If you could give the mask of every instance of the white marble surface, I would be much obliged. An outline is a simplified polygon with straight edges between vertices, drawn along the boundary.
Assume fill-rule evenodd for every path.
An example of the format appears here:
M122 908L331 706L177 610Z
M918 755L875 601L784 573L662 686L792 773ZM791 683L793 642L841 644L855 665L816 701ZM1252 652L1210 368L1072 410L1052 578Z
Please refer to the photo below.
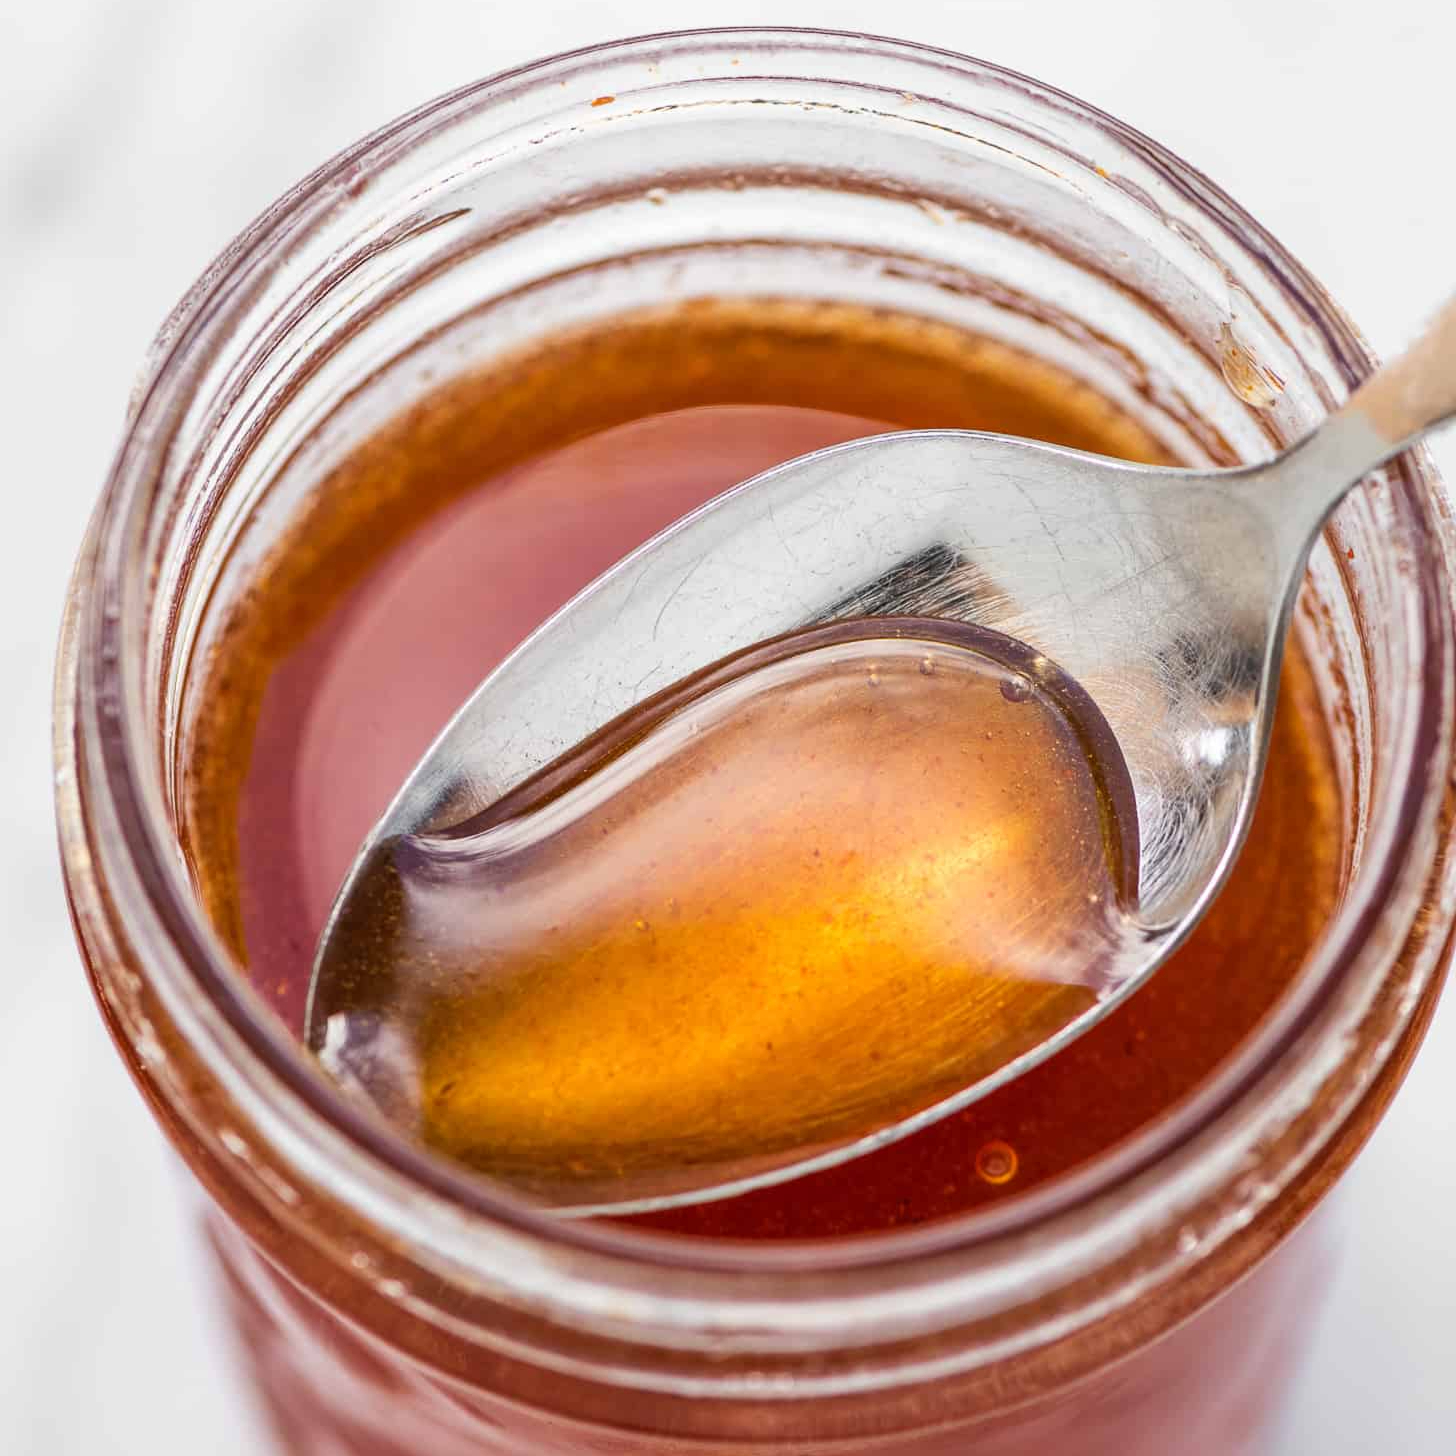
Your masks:
M51 652L68 565L107 462L138 359L166 309L225 240L306 169L377 123L446 88L532 56L616 35L690 24L786 23L886 30L993 58L1076 91L1158 136L1224 184L1313 267L1382 349L1398 345L1453 278L1456 195L1447 149L1456 129L1456 9L1430 0L1387 0L1375 8L1331 0L1100 0L899 0L893 7L850 0L619 0L611 6L586 0L424 0L394 5L358 0L209 4L193 0L0 0L0 417L11 525L0 540L0 672L12 704L0 723L7 767L0 847L0 917L7 947L0 1055L5 1157L0 1200L0 1450L22 1456L261 1456L267 1447L213 1342L166 1156L104 1037L76 961L62 901L51 827L47 719ZM1355 1230L1286 1434L1287 1456L1436 1456L1456 1450L1456 1216L1456 1004L1447 1003L1406 1089L1349 1181ZM1439 452L1456 481L1456 440Z

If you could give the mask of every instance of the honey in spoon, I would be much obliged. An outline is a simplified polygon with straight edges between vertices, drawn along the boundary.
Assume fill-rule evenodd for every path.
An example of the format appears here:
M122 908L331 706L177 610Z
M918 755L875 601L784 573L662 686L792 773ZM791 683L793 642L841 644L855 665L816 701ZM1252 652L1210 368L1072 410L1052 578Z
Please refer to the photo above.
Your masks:
M1045 659L1000 634L948 621L874 618L813 628L743 651L636 707L479 815L443 834L385 842L330 941L311 1005L310 1038L329 1072L431 1148L576 1213L651 1208L690 1189L719 1197L868 1138L1030 1054L1096 1003L1134 901L1137 851L1132 789L1112 734L1086 694Z

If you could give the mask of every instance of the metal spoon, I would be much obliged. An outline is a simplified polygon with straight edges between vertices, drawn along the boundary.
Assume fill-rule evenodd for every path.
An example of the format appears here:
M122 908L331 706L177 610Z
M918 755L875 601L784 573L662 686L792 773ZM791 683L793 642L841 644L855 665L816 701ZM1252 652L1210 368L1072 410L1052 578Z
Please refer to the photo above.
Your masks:
M389 1109L390 1090L369 1080L391 1027L342 1015L341 945L370 911L359 892L370 871L401 848L428 854L432 835L464 822L633 705L739 648L799 627L854 616L941 617L991 628L1027 644L1081 684L1113 730L1134 785L1139 845L1138 908L1096 1006L977 1084L838 1145L797 1149L727 1166L662 1169L586 1195L576 1181L534 1177L532 1189L565 1214L624 1212L703 1201L825 1167L891 1142L965 1105L1078 1036L1154 972L1184 940L1225 882L1248 828L1263 765L1289 618L1309 552L1329 514L1354 483L1456 412L1456 302L1409 352L1377 373L1304 441L1263 465L1210 472L1146 467L1009 437L948 430L888 434L819 451L764 472L673 524L585 588L487 677L419 763L351 866L319 948L310 995L307 1038L328 1069Z

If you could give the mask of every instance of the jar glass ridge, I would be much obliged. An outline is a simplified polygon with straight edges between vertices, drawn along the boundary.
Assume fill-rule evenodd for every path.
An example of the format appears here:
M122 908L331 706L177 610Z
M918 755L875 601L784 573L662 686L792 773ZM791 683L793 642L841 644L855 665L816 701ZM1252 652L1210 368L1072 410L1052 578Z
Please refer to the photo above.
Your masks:
M1369 368L1370 356L1341 313L1288 255L1206 180L1153 143L1070 97L983 63L897 42L824 33L724 31L645 38L558 57L461 90L385 128L307 178L218 259L162 331L73 583L58 672L58 805L67 879L82 948L113 1034L156 1114L231 1226L308 1294L431 1374L581 1423L737 1443L875 1435L884 1441L1053 1398L1179 1325L1255 1267L1316 1202L1380 1116L1434 1002L1452 917L1449 841L1453 670L1449 525L1429 460L1412 452L1343 506L1314 562L1299 621L1330 710L1345 799L1347 879L1338 916L1282 1007L1198 1094L1096 1164L993 1212L872 1240L777 1248L695 1245L616 1228L559 1224L387 1134L340 1099L250 992L195 898L177 825L194 674L267 551L349 449L444 378L549 334L633 307L704 296L796 296L922 313L1014 344L1084 377L1190 461L1256 459L1300 436ZM1239 388L1247 361L1279 386L1271 401Z

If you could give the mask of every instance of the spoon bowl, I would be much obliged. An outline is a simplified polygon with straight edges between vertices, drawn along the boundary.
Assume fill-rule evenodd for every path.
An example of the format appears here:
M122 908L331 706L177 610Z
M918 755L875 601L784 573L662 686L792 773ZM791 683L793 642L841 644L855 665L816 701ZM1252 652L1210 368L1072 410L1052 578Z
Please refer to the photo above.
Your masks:
M1157 969L1188 935L1226 881L1249 825L1263 767L1290 614L1309 552L1330 512L1353 484L1456 409L1456 308L1448 307L1421 344L1372 379L1308 439L1264 464L1213 472L1140 466L1010 437L948 430L883 435L825 449L764 472L683 518L618 563L548 620L488 676L426 754L359 852L322 940L309 997L308 1041L338 1076L372 1051L338 1013L337 956L370 868L402 848L417 855L617 717L687 676L768 637L851 618L933 618L992 630L1023 643L1036 663L1072 678L1093 700L1117 741L1133 788L1138 848L1137 904L1097 1002L1071 1023L976 1084L861 1137L739 1164L639 1180L585 1200L570 1183L532 1187L564 1213L628 1212L720 1197L858 1156L964 1106L1084 1032Z

